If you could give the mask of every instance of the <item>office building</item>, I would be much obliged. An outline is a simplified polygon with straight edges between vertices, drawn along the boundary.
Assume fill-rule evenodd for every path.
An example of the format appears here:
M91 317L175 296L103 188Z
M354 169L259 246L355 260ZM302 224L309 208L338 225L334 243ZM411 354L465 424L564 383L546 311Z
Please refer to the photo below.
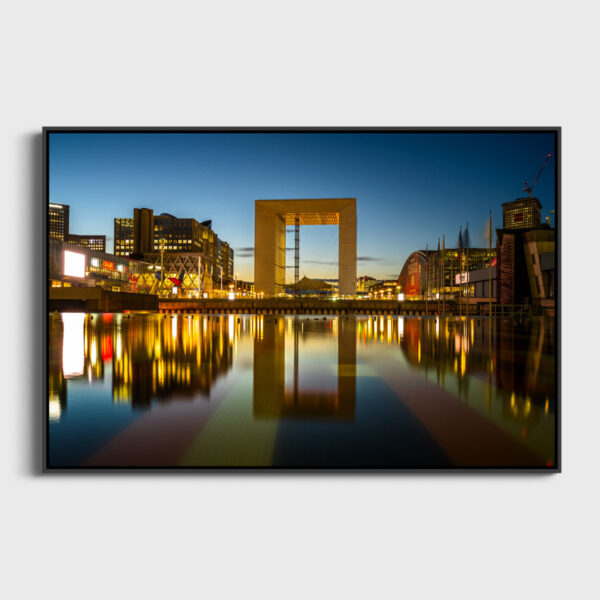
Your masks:
M101 252L105 252L106 248L106 235L86 235L70 234L66 237L65 241L69 244L83 248L87 248Z
M502 204L503 210L503 230L522 229L540 228L541 218L541 210L542 206L540 202L537 198L523 198Z
M134 218L114 218L114 254L118 256L128 256L132 254L140 254L134 251Z
M174 271L168 275L177 278L183 268L186 275L180 294L211 292L223 283L226 287L234 278L234 252L228 243L220 239L212 229L212 220L200 222L192 218L180 218L168 213L154 214L153 209L135 208L133 218L114 218L115 256L130 256L160 266L161 254L166 277L168 268Z
M63 242L84 248L105 252L106 242L106 235L89 235L71 234L69 230L69 220L70 206L56 203L48 203L48 234L49 238L59 240Z
M362 276L357 279L357 294L364 295L370 292L372 287L378 285L378 280L372 277L368 276Z
M50 238L57 239L63 241L65 240L69 233L69 206L67 205L52 203L48 203L48 234Z
M133 218L114 218L114 249L115 255L121 256L140 255L153 252L154 248L154 223L153 210L145 208L140 209L135 208Z
M218 267L217 275L220 275L222 270L223 278L229 280L234 279L233 264L233 250L228 243L217 239L217 269Z
M203 252L217 260L216 242L218 238L211 229L212 221L207 221L200 223L194 218L178 218L166 212L154 217L153 252L159 252L163 245L166 252Z

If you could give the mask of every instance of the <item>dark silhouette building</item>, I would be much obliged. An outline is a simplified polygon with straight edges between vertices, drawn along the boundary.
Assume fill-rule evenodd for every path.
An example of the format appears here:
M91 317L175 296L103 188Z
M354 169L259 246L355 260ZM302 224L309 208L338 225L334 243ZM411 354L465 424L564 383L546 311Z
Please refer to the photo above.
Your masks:
M540 214L542 206L538 198L524 198L503 204L503 229L497 230L497 303L505 305L515 305L528 304L545 309L553 310L555 298L555 231L547 224L542 224Z
M536 229L518 230L497 230L497 245L498 255L497 270L498 274L497 299L498 304L510 305L529 304L553 309L555 296L555 230L544 225Z

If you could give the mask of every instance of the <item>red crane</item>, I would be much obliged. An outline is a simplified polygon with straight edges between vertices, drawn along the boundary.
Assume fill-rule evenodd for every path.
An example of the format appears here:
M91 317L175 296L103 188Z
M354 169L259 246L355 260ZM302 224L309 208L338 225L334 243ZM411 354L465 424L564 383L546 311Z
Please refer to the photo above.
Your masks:
M532 185L530 187L526 181L524 185L523 191L528 193L528 198L531 198L532 191L540 177L550 159L552 155L549 153L546 157L544 162L537 175Z

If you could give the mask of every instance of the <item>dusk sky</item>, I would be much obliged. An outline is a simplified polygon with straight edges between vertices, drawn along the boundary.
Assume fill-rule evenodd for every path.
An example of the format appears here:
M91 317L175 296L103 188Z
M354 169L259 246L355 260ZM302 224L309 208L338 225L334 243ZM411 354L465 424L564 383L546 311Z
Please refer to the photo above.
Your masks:
M180 218L212 219L214 231L235 249L235 271L240 279L253 281L254 201L258 199L331 198L357 198L358 274L379 278L397 278L407 256L416 249L437 248L438 238L446 234L446 247L455 247L460 226L469 222L472 246L488 246L483 237L489 210L493 210L493 228L502 227L502 203L527 195L522 190L524 181L532 182L548 153L554 154L554 135L550 133L267 133L51 133L49 145L50 202L70 205L70 233L107 235L107 252L113 252L113 218L132 216L134 207L151 207L156 215L166 211ZM337 226L302 227L300 231L301 277L337 278ZM554 155L533 191L542 203L542 219L555 207ZM293 232L288 235L288 248L293 247ZM293 251L288 253L288 265L293 266ZM293 277L293 269L288 269L288 281Z

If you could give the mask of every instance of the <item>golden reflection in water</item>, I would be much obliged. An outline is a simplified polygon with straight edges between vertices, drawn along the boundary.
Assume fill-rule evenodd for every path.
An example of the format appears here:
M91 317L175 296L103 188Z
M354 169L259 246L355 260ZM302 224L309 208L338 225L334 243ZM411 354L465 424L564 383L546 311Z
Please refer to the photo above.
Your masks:
M51 422L59 421L61 417L62 413L62 409L60 397L57 393L50 393L49 398L49 410L48 415Z
M289 418L340 420L354 420L356 399L356 346L360 339L356 320L328 317L311 320L289 317L287 329L283 317L269 317L261 320L261 336L254 339L253 382L253 414L256 419ZM318 352L321 347L326 353L332 342L337 344L337 381L334 389L330 389L321 378L317 385L310 381L308 388L300 386L299 363L303 357L299 347L310 339L313 351ZM290 385L286 385L286 352L291 353L291 362Z
M49 324L50 336L49 359L49 412L51 420L59 420L66 409L66 379L87 378L90 382L103 379L107 366L112 375L112 396L114 404L128 404L140 408L149 407L153 397L165 402L174 395L192 398L197 393L208 395L216 379L230 369L238 331L233 318L192 316L165 318L157 316L153 318L115 315L87 315L80 313L66 313L51 316ZM201 320L203 335L199 335Z
M215 381L231 369L240 338L248 336L254 342L254 414L259 417L281 415L329 416L333 418L353 418L356 393L356 350L374 344L396 346L411 366L434 374L438 384L468 401L471 388L479 383L486 386L482 394L490 411L493 402L500 401L505 417L525 422L554 415L555 390L554 373L554 330L552 324L540 318L517 324L504 320L402 317L398 316L318 319L255 315L251 316L156 315L149 317L66 313L50 317L49 378L49 413L52 420L60 420L67 409L67 379L87 378L91 382L104 379L107 372L112 379L112 397L114 402L142 408L150 406L153 398L163 402L175 396L191 398L198 393L208 396ZM294 341L287 351L293 353L296 373L301 365L303 340L317 333L336 341L338 350L336 391L308 392L293 384L291 390L285 386L285 336ZM455 380L458 390L449 387Z
M403 335L400 344L403 353L410 364L425 371L436 370L436 380L445 389L449 386L444 373L453 373L458 387L457 394L468 403L471 385L486 385L485 395L489 408L493 397L502 404L505 417L523 422L530 421L536 422L554 412L555 391L554 328L552 321L541 317L520 321L508 319L495 319L491 322L487 319L478 318L460 319L442 317L433 319L405 318ZM438 334L441 326L446 334L440 338ZM521 435L526 436L526 428Z

